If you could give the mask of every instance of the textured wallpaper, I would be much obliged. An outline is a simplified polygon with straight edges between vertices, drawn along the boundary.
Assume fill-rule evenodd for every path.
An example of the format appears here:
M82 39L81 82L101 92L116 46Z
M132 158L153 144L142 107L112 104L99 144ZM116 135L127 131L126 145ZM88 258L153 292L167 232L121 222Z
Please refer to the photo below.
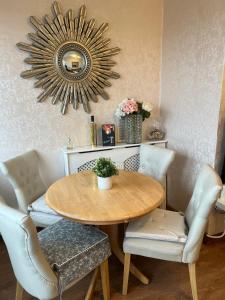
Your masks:
M66 116L62 116L59 111L59 107L52 105L49 100L41 104L36 104L36 97L41 90L32 88L35 81L22 79L19 75L26 67L23 61L27 54L18 50L15 46L17 42L26 42L26 34L33 31L28 22L28 16L33 15L40 17L50 13L50 6L53 1L47 0L22 0L18 1L10 0L0 0L0 54L1 59L0 78L0 160L4 160L33 148L38 150L42 157L41 166L42 172L47 185L63 175L63 163L60 148L66 144L67 137L71 136L75 145L79 146L89 144L88 125L90 117L81 109L77 111L70 110ZM60 2L65 10L72 8L77 12L81 4L85 3L88 10L88 17L94 17L99 24L107 21L110 25L110 29L106 34L112 41L112 46L118 46L123 50L115 59L118 63L113 70L121 74L121 79L112 81L112 87L106 90L110 95L109 102L99 98L99 103L92 105L92 112L95 116L97 123L114 122L113 113L117 104L127 96L132 96L144 101L153 103L155 107L154 114L158 112L160 84L161 43L162 37L162 0L115 0L111 1L97 0L64 0ZM8 185L3 178L0 178L0 193L9 198L13 197ZM144 126L146 132L150 121L146 121Z
M171 169L169 179L169 186L170 204L178 209L183 210L189 201L196 177L203 164L207 163L214 166L219 159L220 145L217 146L217 131L219 135L219 145L222 139L223 127L218 132L218 126L224 65L225 35L225 9L224 0L210 1L212 0L191 0L187 1L173 0L165 0L164 13L164 23L162 59L162 98L161 102L162 114L166 124L169 142L169 146L177 151L176 159ZM220 119L224 120L224 108L221 114Z

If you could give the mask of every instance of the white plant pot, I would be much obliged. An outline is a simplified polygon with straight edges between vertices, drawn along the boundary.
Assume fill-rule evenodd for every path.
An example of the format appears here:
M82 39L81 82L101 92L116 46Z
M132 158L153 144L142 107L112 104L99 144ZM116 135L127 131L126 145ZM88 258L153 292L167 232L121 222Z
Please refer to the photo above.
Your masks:
M112 185L112 177L97 177L98 179L98 188L104 190L111 189Z

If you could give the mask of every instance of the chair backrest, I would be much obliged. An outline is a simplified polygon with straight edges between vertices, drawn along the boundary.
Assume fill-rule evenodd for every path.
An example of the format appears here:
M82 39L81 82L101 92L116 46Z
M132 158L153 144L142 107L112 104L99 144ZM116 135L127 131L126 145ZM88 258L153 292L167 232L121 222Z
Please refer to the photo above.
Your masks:
M27 214L27 209L29 204L46 192L46 188L41 178L39 173L38 160L38 156L36 151L32 150L7 161L0 163L0 168L3 174L6 175L13 187L17 198L19 209Z
M138 170L141 173L151 176L157 180L162 183L165 176L170 165L174 159L175 155L175 152L171 150L150 145L142 144L140 147L140 166Z
M7 248L15 276L22 287L31 295L40 299L53 299L57 294L57 278L51 269L50 266L44 257L39 244L35 227L30 218L20 211L7 206L1 196L0 199L0 231Z
M221 191L223 186L220 178L213 168L207 165L205 165L198 176L197 179L192 196L185 213L185 220L187 225L189 229L187 241L184 248L183 257L183 262L188 263L192 263L197 261L205 231L208 222L208 218L216 202L220 196Z

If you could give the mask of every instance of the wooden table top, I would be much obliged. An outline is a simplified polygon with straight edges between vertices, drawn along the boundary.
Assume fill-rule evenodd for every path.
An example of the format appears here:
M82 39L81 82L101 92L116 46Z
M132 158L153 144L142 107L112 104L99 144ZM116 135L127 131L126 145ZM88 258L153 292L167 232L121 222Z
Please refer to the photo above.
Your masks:
M163 202L165 195L162 185L151 177L137 172L129 172L120 170L118 176L113 176L113 187L109 190L99 190L97 186L97 176L92 172L82 172L62 178L50 186L46 194L46 201L49 206L61 215L85 224L104 225L123 223L149 213Z

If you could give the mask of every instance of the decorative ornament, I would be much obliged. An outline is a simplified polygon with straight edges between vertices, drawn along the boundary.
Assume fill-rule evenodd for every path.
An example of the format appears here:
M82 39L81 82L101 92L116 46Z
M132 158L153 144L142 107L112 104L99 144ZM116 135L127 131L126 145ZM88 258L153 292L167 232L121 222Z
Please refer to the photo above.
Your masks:
M90 101L97 102L98 100L97 96L99 95L106 100L110 98L104 89L111 86L109 79L113 78L117 79L121 76L110 69L116 64L111 58L112 56L118 54L120 50L118 47L113 48L109 48L110 39L105 39L103 36L109 26L107 23L103 23L99 28L95 27L95 19L86 20L86 9L85 5L81 6L78 17L75 17L74 12L70 9L64 16L58 2L54 2L52 6L53 14L53 18L47 15L43 17L43 22L35 17L31 16L30 21L36 31L35 33L29 33L28 36L32 43L18 43L16 47L31 54L25 60L26 63L32 65L32 69L21 72L21 78L29 78L33 77L37 80L34 85L35 89L40 87L44 90L37 98L39 103L45 101L48 97L52 97L52 104L61 103L61 113L65 114L70 103L76 110L81 103L86 113L90 113Z

